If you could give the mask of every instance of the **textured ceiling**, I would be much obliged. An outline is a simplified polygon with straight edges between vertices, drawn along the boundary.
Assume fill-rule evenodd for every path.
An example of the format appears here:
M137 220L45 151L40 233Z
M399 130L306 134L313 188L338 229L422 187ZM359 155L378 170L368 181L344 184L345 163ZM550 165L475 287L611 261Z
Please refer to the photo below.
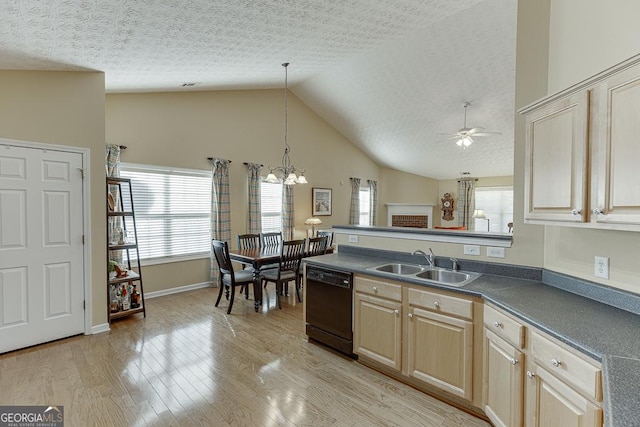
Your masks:
M136 0L6 0L0 3L0 69L67 70L104 70L107 92L272 88L282 86L282 62L290 61L289 82L293 92L325 119L382 165L433 178L456 178L465 170L476 176L512 175L513 139L516 1L510 0L227 0ZM456 131L463 126L463 101L472 102L468 115L468 127L482 126L503 135L480 138L465 151L437 134ZM181 88L184 82L198 82L196 88Z

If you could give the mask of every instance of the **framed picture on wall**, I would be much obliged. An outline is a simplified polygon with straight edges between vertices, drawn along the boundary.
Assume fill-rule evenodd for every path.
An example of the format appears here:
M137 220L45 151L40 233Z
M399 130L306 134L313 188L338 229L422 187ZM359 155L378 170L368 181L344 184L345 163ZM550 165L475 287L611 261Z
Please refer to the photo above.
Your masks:
M328 216L332 215L332 189L326 188L312 188L312 216Z

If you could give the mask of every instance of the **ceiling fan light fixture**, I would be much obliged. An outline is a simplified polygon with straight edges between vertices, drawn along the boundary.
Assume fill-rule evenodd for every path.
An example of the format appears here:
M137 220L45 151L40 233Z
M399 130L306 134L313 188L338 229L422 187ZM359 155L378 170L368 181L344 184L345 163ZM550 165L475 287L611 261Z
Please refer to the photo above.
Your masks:
M462 139L462 144L464 147L468 147L469 146L473 143L473 139L471 137L467 136Z

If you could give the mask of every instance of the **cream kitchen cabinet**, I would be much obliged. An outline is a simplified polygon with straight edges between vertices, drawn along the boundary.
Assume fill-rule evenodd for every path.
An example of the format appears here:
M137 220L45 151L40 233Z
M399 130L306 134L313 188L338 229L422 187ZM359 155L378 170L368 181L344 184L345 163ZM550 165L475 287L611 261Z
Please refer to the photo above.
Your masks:
M529 362L527 366L525 423L527 427L534 426L565 427L563 426L592 427L601 426L603 421L601 405L602 395L602 374L600 366L575 353L537 332L533 331L530 335Z
M408 313L406 317L407 331L407 366L406 373L410 376L467 400L472 400L473 384L473 325L472 321L473 303L469 300L432 291L408 288Z
M466 298L432 290L418 289L408 285L356 275L354 281L355 285L354 352L365 362L373 362L400 376L431 385L468 401L473 400L473 302Z
M520 110L526 120L525 143L525 222L547 224L567 225L640 231L640 188L635 184L640 156L640 146L637 142L640 126L637 107L640 103L640 55L616 66L559 93L550 96Z
M484 412L496 427L521 426L523 421L524 394L523 381L525 355L523 351L525 340L525 327L519 322L497 310L485 304L484 313L484 347L483 392Z
M354 314L354 353L368 358L382 365L399 372L401 368L402 322L402 285L394 284L357 276L355 277Z

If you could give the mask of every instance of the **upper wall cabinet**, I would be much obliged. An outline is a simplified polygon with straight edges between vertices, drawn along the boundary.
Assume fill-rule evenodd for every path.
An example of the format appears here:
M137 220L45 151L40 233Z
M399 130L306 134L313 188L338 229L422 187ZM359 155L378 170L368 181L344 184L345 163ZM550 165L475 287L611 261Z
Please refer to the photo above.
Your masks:
M566 225L640 231L640 185L638 170L640 163L640 55L560 93L548 97L520 110L526 117L525 198L524 220L528 223Z

